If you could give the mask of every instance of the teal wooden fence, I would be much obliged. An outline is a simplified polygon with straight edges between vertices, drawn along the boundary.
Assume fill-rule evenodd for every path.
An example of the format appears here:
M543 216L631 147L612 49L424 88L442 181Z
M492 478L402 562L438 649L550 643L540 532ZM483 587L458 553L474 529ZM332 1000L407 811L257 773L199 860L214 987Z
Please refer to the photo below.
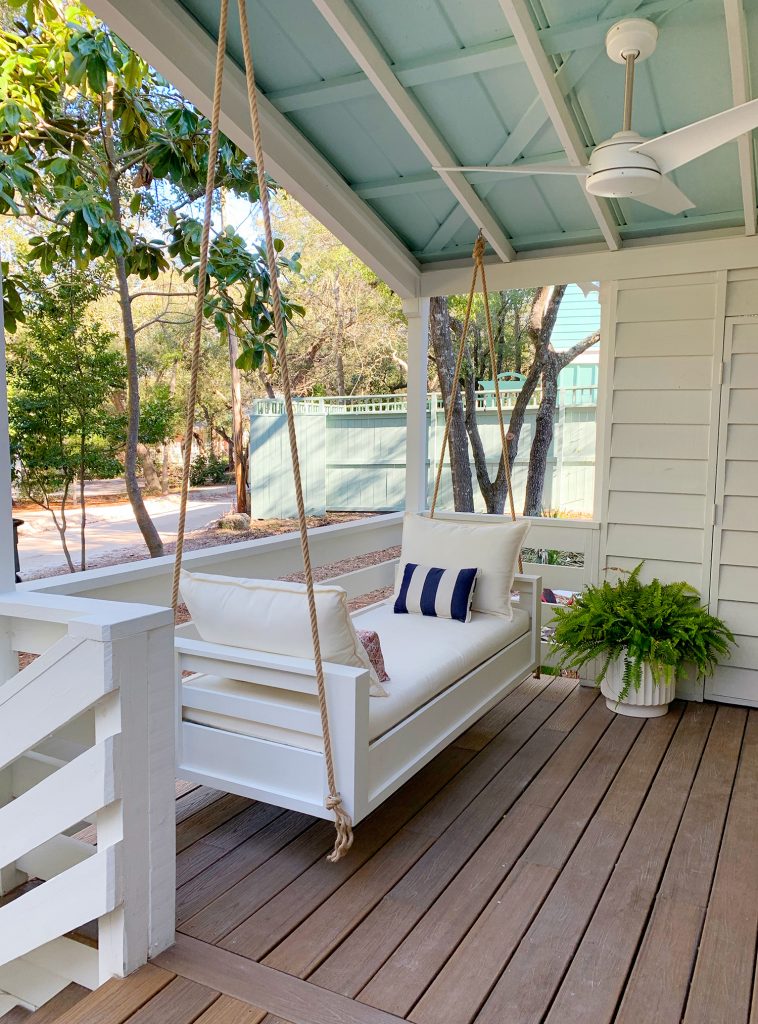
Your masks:
M296 421L307 510L310 515L322 515L327 511L385 511L402 509L404 501L406 430L405 395L305 399L296 401ZM591 513L593 508L597 387L593 386L561 388L543 498L544 507ZM252 511L254 518L285 518L296 514L284 409L281 400L259 400L253 404L250 420L250 463ZM477 396L479 426L491 476L495 474L501 453L496 409L492 395L482 391ZM527 411L514 470L514 491L517 510L521 510L539 393ZM429 493L444 431L444 412L439 395L431 394L427 402ZM441 507L452 507L449 466L446 462L441 489ZM474 477L476 507L483 509ZM505 404L511 408L515 394L505 396Z

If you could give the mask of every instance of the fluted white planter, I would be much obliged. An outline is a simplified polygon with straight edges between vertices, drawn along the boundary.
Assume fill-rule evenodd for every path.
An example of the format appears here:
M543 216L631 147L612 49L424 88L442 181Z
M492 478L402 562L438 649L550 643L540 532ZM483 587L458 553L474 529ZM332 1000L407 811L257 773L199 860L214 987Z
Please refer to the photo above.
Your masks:
M658 717L667 714L669 704L675 697L675 679L673 671L668 682L655 684L649 665L644 664L642 680L638 689L631 687L624 700L619 702L619 695L622 689L624 663L622 658L610 664L605 677L601 684L601 691L605 697L608 708L617 713L634 717Z

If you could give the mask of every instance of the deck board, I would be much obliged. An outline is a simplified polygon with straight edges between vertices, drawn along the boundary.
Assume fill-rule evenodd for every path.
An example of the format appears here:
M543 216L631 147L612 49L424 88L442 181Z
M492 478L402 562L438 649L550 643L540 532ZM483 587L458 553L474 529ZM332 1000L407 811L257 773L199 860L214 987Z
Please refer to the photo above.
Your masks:
M758 715L751 713L747 723L740 762L711 894L684 1018L685 1024L731 1024L735 1021L747 1021L750 1010L750 998L756 959L756 937L758 933L758 861L755 832L758 821Z
M569 679L525 681L357 827L351 854L335 866L324 860L333 838L330 824L199 787L183 791L176 804L180 835L177 945L126 981L111 982L67 1011L60 1024L393 1024L631 1024L758 1024L758 987L755 983L758 917L758 710L676 703L665 718L645 721L616 717L594 693Z

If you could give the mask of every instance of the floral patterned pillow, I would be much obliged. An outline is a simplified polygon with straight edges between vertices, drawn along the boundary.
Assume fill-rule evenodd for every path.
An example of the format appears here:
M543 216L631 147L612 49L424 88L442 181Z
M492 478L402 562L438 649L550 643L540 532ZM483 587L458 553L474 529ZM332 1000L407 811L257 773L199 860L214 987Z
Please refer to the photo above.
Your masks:
M388 682L390 678L386 671L380 640L377 632L373 630L356 628L356 633L367 654L371 664L375 671L380 684ZM384 697L388 696L387 691L380 685L372 682L369 695Z

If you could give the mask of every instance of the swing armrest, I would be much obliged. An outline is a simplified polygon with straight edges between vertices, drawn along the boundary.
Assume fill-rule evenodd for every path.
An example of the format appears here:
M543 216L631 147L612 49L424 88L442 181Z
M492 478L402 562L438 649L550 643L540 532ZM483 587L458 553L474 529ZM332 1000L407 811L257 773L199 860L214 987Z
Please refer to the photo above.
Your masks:
M541 644L541 601L543 585L541 576L521 573L516 573L511 590L518 593L518 602L520 607L529 612L530 616L530 631L533 659L536 664L540 664Z
M175 642L178 679L185 670L223 676L260 685L289 689L312 694L317 693L315 661L308 659L303 659L208 642L177 635ZM351 684L357 686L365 681L368 687L368 670L357 668L324 662L323 666L326 683Z
M175 637L178 703L178 770L191 773L183 775L218 786L230 771L235 778L234 751L246 750L243 760L248 764L253 747L262 759L258 767L265 777L284 757L283 751L295 751L297 747L280 746L183 721L183 705L252 721L322 735L318 712L315 661L207 642L184 636ZM324 680L335 769L344 805L355 821L367 814L369 703L369 670L324 662ZM248 691L221 695L198 680L191 686L182 684L185 670L251 684ZM291 793L284 805L311 813L320 813L328 793L325 775L323 792L313 805L297 802ZM304 694L313 699L302 706L287 699L286 691ZM257 794L248 788L228 790L260 798L266 787ZM281 700L273 700L265 687L283 690ZM309 749L296 756L310 759L321 756ZM204 775L197 765L205 759L207 763Z

